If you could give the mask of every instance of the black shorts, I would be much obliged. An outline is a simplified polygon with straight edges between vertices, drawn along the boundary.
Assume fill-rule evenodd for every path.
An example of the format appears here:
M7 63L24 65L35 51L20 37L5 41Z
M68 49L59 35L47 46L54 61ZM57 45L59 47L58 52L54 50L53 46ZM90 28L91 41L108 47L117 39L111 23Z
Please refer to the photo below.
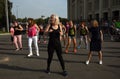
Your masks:
M43 35L45 33L43 32L39 32L39 35Z

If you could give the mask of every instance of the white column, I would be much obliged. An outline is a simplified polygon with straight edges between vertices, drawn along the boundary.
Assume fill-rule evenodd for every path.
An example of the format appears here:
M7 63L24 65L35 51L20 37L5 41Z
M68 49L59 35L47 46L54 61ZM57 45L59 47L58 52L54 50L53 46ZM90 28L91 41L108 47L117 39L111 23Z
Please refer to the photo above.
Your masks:
M75 0L75 5L74 3L75 9L74 7L75 11L75 14L74 17L75 15L74 20L77 20L77 11L78 13L77 8L77 0Z
M84 9L83 14L84 12L83 16L84 14L83 19L86 20L87 18L87 14L86 11L87 9L86 6L87 8L86 4L86 0L82 0L84 1L83 4L84 8L83 11Z
M112 4L112 2L113 1L109 0L108 7L108 19L111 20L112 20L112 12L111 10L112 6L111 8Z
M99 0L99 22L102 18L102 0Z

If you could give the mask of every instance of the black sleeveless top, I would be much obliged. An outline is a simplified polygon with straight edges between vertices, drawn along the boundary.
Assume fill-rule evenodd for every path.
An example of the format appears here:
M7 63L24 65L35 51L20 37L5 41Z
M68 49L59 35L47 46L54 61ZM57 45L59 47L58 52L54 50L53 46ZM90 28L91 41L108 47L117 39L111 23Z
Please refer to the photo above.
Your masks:
M96 41L100 41L101 40L100 31L100 27L92 27L91 26L90 31L92 35L91 40Z
M15 30L18 29L20 29L19 25L17 26L15 26L14 29L15 33L14 31L14 35L21 35L23 33L19 30Z
M55 39L60 40L60 26L58 24L58 29L53 29L51 25L49 29L49 30L52 29L54 31L52 32L49 33L49 38L50 36L49 40L57 40Z
M68 32L68 36L75 36L75 28L73 27L71 28L69 28Z

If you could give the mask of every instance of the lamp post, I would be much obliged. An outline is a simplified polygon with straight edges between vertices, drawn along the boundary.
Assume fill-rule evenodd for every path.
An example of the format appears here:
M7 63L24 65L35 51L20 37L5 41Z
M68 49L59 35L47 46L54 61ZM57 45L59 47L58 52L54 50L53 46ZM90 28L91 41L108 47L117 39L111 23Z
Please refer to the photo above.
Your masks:
M6 19L7 31L8 33L9 31L9 23L8 10L8 0L5 0L5 7Z
M16 19L18 19L18 11L19 7L20 6L16 5Z

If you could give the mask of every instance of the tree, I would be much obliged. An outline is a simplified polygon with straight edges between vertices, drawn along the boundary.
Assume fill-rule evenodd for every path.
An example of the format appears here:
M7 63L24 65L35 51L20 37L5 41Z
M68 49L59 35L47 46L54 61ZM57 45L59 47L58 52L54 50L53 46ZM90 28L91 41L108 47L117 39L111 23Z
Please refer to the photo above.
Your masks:
M6 15L5 8L5 0L0 0L0 10L1 8L0 13L0 22L2 27L0 28L4 28L3 27L7 29L6 22L6 17L5 13ZM12 3L8 0L7 0L8 2L8 13L9 21L12 21L10 20L11 18L12 14L11 10L12 8Z

